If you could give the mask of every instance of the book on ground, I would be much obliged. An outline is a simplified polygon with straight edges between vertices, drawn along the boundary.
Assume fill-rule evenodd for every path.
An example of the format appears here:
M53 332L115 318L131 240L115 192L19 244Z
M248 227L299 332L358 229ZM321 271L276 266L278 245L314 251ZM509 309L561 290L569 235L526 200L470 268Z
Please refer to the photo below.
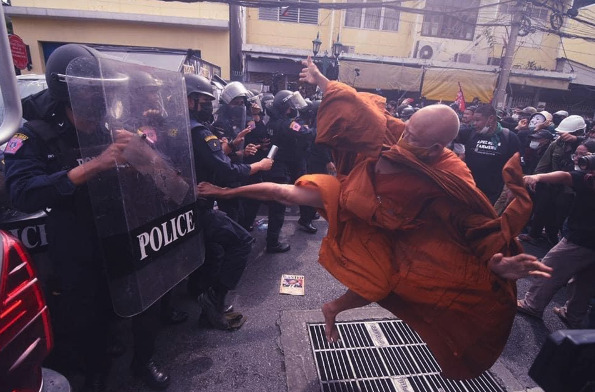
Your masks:
M305 280L303 275L297 275L283 274L281 278L280 289L280 294L300 295L304 295L305 284Z

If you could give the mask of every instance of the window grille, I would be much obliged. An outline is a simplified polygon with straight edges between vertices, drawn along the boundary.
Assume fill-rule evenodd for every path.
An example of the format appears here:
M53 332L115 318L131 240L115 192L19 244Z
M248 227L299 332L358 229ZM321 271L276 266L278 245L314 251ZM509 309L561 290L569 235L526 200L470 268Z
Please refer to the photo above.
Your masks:
M459 0L426 0L425 10L432 11L438 11L441 13L428 13L424 15L422 26L422 36L430 36L434 37L467 40L472 40L474 36L475 26L477 22L479 0L469 0L463 2ZM444 13L444 10L450 10L450 13Z
M318 25L318 9L304 8L295 8L291 5L289 8L285 7L269 8L259 8L259 20L265 20L296 23ZM318 3L318 0L299 0L299 2L308 3Z

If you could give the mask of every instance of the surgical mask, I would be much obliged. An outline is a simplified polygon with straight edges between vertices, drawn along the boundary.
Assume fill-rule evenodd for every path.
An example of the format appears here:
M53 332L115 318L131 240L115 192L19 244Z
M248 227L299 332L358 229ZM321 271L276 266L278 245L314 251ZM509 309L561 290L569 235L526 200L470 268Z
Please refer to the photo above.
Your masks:
M574 165L574 170L576 171L580 171L581 170L579 166L578 165Z
M519 116L518 114L514 114L511 116L515 121L519 121Z
M408 151L420 160L424 161L428 161L430 158L429 153L430 155L430 148L424 147L420 147L414 146L408 143L404 140L402 134L401 137L397 143L398 146Z
M491 129L487 126L483 127L479 132L481 134L488 134L490 130Z
M540 143L541 142L533 140L535 141L531 141L529 145L530 148L535 150L539 148L540 144Z

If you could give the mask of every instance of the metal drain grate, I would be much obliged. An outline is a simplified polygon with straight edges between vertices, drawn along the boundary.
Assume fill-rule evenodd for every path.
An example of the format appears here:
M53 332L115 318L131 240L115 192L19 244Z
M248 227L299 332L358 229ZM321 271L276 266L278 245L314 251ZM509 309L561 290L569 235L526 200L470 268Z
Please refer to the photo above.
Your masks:
M324 324L309 324L309 335L314 355L322 392L373 392L380 391L403 392L485 392L506 392L505 388L499 385L487 371L479 377L471 380L456 381L445 379L440 376L440 368L427 346L411 328L401 320L384 320L382 321L350 322L337 323L341 341L331 347L326 340L324 332Z

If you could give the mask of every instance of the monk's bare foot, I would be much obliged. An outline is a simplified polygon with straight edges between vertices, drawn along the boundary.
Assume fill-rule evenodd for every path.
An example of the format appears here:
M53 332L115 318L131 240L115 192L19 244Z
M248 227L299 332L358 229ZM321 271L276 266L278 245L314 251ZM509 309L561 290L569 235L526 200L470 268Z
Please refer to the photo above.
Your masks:
M337 328L335 324L335 319L338 312L334 308L332 302L326 303L322 306L322 311L324 316L325 322L325 334L326 338L329 343L336 343L339 339L339 333Z

